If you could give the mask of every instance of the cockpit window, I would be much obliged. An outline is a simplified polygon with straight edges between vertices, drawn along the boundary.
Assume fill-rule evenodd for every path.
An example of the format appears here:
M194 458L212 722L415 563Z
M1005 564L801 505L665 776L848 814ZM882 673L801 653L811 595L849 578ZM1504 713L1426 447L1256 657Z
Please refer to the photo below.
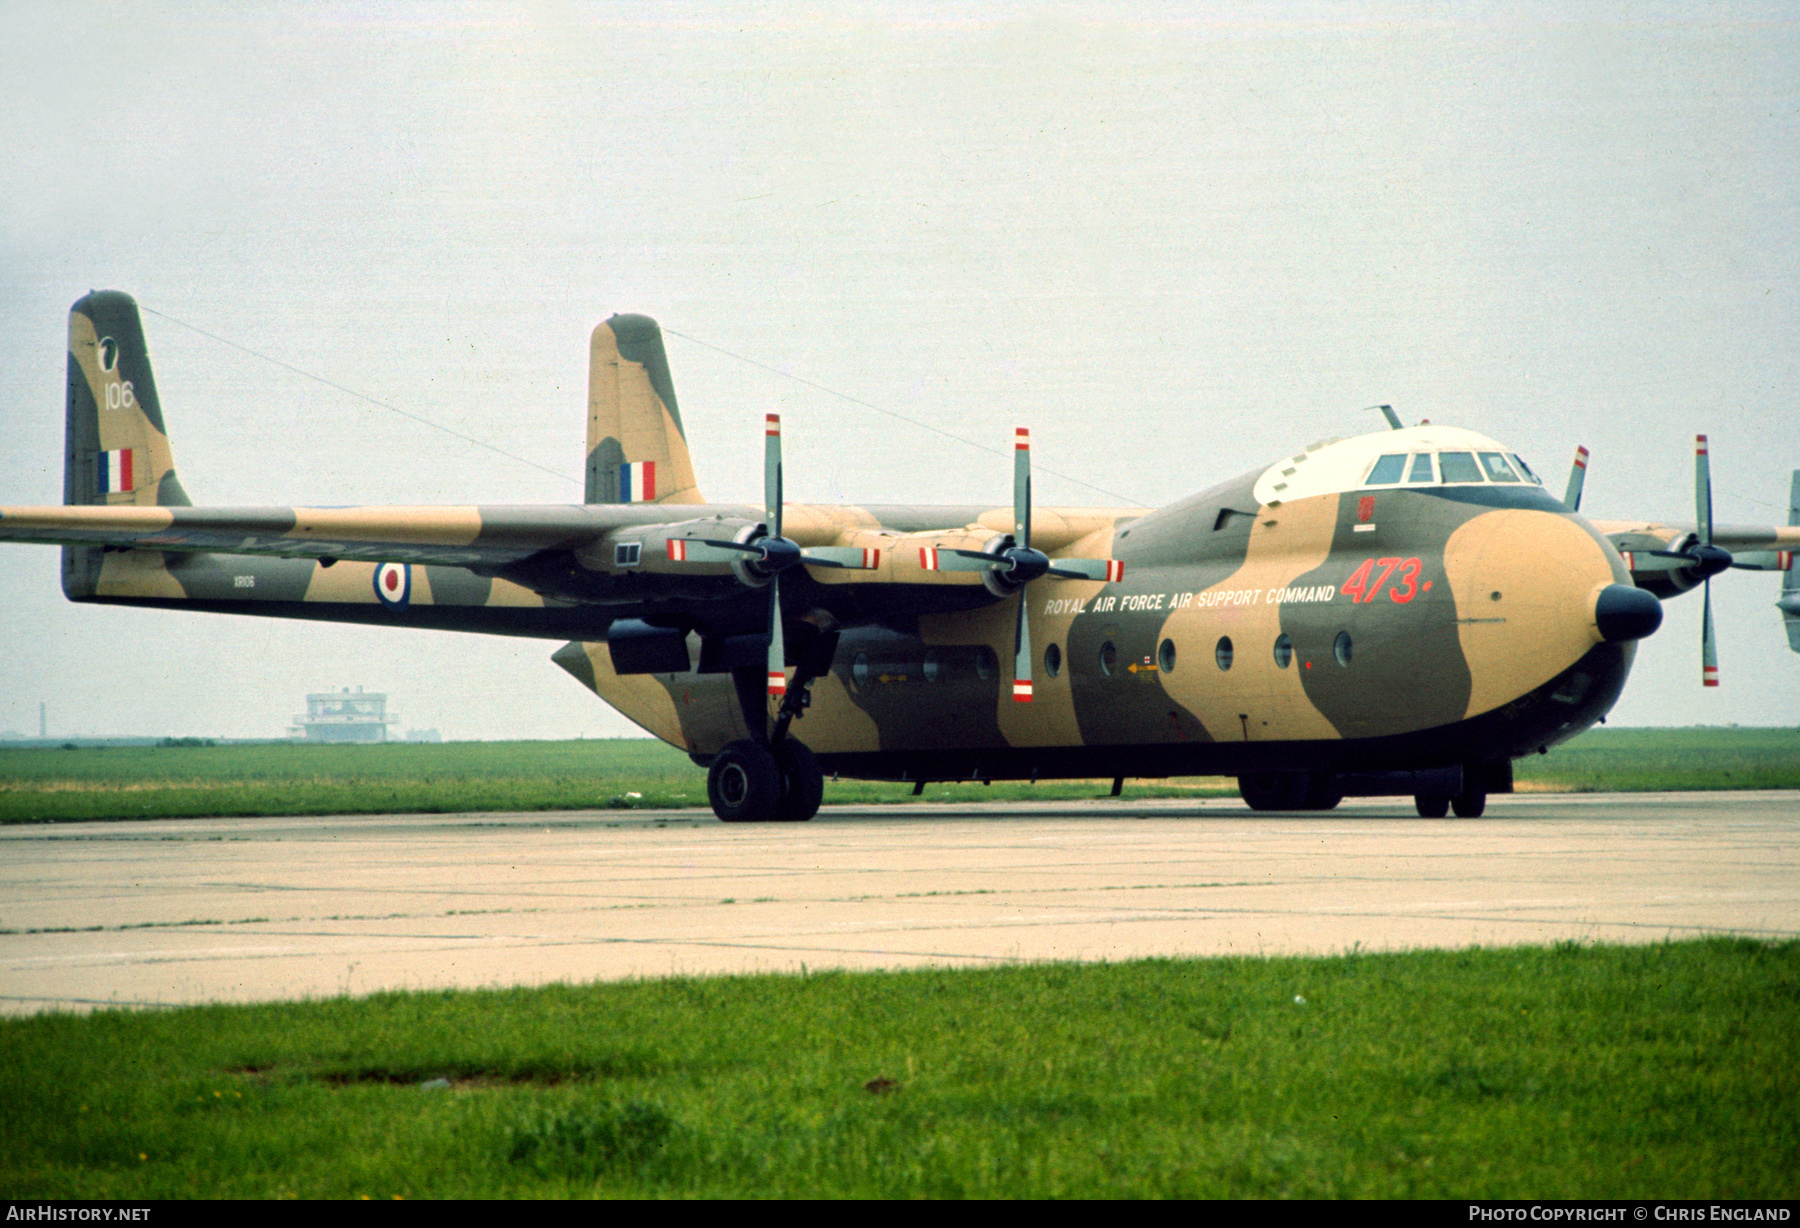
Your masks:
M1478 454L1491 482L1517 483L1520 479L1507 463L1503 455L1499 453L1485 453Z
M1509 454L1510 458L1520 473L1524 475L1527 480L1539 486L1543 485L1542 479L1529 467L1522 457L1517 454Z
M1366 481L1366 485L1386 485L1401 482L1407 458L1404 454L1390 454L1381 456L1374 465Z
M1407 480L1412 484L1431 483L1435 482L1432 453L1423 453L1413 456L1411 470Z
M1483 474L1472 453L1464 452L1444 452L1439 455L1442 481L1446 483L1479 483L1484 481Z

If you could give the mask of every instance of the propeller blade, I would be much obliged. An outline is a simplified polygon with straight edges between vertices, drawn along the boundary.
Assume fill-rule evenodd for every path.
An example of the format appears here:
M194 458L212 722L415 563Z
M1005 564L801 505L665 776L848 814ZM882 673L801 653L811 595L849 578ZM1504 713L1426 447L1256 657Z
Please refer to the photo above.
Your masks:
M780 541L782 534L783 484L780 415L769 412L765 420L765 509L767 530L770 538ZM772 696L786 696L785 656L778 571L769 583L769 643L767 673L768 694Z
M1572 511L1579 510L1589 455L1588 448L1578 445L1572 466L1564 500L1565 505Z
M920 547L921 569L931 571L957 571L972 572L991 571L1009 562L1003 555L976 551L930 547Z
M1711 545L1713 533L1713 510L1707 435L1696 435L1696 468L1695 473L1696 523L1701 545Z
M761 575L785 569L801 559L802 555L797 546L778 537L756 537L747 542L692 538L671 538L666 541L667 556L671 562L704 563L733 563L755 560ZM859 561L854 564L825 562L827 566L864 566L860 560L865 552L859 548L854 551Z
M780 417L777 413L766 414L765 441L765 492L766 520L769 536L779 538L783 535L781 525L783 496L782 483L782 462Z
M1719 684L1719 677L1714 626L1710 598L1710 577L1705 583L1703 595L1703 640L1702 644L1703 666L1703 686L1716 688Z
M1026 426L1015 429L1014 476L1014 541L1018 551L1031 551L1031 488L1030 433ZM1024 591L1019 592L1016 612L1013 699L1019 703L1031 703L1033 698L1031 649L1029 633L1027 598ZM1043 556L1035 555L1036 560L1041 564Z
M770 637L768 656L768 694L772 696L784 696L786 692L785 657L779 590L779 575L769 583L769 615Z
M1018 427L1015 431L1014 515L1015 524L1014 539L1019 548L1030 549L1031 505L1030 437L1028 428Z
M747 556L761 556L762 550L757 546L734 542L686 538L669 538L666 543L667 558L672 562L705 563L726 563L742 561Z
M1691 551L1704 576L1702 646L1703 668L1703 687L1718 687L1719 679L1715 632L1710 599L1710 577L1730 566L1731 554L1712 546L1713 528L1713 514L1708 443L1706 435L1696 435L1695 483L1697 543Z
M802 562L809 565L832 568L873 570L879 568L881 553L880 548L848 547L819 547L803 550L800 556Z
M1018 594L1015 636L1015 654L1013 698L1016 703L1031 703L1033 698L1031 649L1028 622L1026 593L1022 591Z
M1124 571L1123 561L1112 559L1052 559L1048 574L1062 579L1081 579L1108 582L1122 581Z
M1063 578L1104 580L1122 578L1123 565L1115 560L1096 560L1080 559L1052 561L1038 552L1015 547L999 553L950 548L922 547L920 551L922 570L990 572L1001 573L1014 584L1028 583L1044 574L1056 574L1055 568L1067 564L1069 569L1061 573Z

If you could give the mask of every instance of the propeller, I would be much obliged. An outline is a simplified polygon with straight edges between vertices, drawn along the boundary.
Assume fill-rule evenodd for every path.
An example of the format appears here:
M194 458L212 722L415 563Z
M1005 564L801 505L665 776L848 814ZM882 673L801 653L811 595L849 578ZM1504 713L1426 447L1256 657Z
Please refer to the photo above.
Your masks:
M1010 538L1000 538L987 550L922 548L921 565L927 570L987 572L999 592L1019 592L1015 626L1015 654L1013 696L1015 702L1030 703L1033 697L1032 664L1027 608L1022 591L1030 582L1047 575L1064 579L1115 581L1123 579L1124 563L1114 559L1052 559L1031 546L1031 496L1030 437L1028 428L1018 427L1014 436L1014 531Z
M763 540L768 548L780 543L777 553L784 559L772 568L769 590L768 694L782 697L786 693L785 654L780 599L780 571L801 560L798 545L782 537L781 526L783 499L781 435L779 414L769 413L765 420L765 519L769 536ZM776 556L766 551L763 557L766 567Z
M1018 544L1012 552L1008 578L1022 586L1050 569L1048 557L1030 547L1031 493L1029 428L1020 427L1015 430L1014 473L1014 538ZM1031 653L1026 602L1022 590L1017 605L1015 629L1015 657L1013 695L1015 702L1029 703L1032 699Z
M767 691L772 696L786 695L785 650L780 601L780 574L797 564L848 569L877 569L880 562L880 549L857 547L803 547L782 535L783 485L780 415L771 412L765 416L765 519L762 525L749 526L732 541L671 536L667 542L668 559L680 563L731 563L747 584L766 584L768 591L768 620Z
M1708 443L1706 435L1696 435L1696 519L1699 542L1693 549L1704 575L1702 648L1703 666L1703 686L1717 687L1719 683L1715 633L1710 597L1710 581L1712 575L1730 566L1731 558L1729 553L1712 545L1713 525L1713 512Z
M1706 435L1696 435L1695 475L1696 531L1679 551L1650 551L1653 556L1687 560L1689 570L1704 582L1702 640L1703 686L1716 688L1719 684L1716 642L1710 597L1710 579L1733 565L1732 555L1724 549L1713 545L1713 515L1708 444Z

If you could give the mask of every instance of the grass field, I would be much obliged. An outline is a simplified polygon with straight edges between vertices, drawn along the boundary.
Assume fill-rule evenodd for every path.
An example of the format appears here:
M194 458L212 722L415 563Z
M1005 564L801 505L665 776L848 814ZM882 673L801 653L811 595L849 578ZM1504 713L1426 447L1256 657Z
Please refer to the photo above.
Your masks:
M704 773L678 751L648 739L598 741L317 746L281 744L208 746L0 749L0 823L229 815L413 813L706 806ZM1800 730L1788 729L1595 729L1547 756L1519 760L1516 777L1521 790L1626 791L1713 788L1800 788ZM1094 797L1109 792L1109 780L1037 784L933 784L922 801ZM1235 783L1222 777L1127 782L1126 797L1235 796ZM909 785L845 781L827 783L825 803L900 803L914 800Z
M0 1196L14 1198L661 1196L1074 1197L1788 1198L1800 1173L1800 944L1714 940L1619 948L1590 946L991 969L670 980L522 990L382 995L369 999L0 1020Z

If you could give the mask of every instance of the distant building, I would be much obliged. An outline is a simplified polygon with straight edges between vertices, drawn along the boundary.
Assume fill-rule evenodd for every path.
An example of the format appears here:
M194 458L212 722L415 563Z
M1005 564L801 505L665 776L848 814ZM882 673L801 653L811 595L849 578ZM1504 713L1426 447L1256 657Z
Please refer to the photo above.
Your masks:
M368 693L358 686L353 693L348 687L339 691L307 694L307 713L295 717L288 736L295 740L328 743L378 743L387 741L389 727L398 723L398 717L388 715L386 709L387 695L380 693Z

